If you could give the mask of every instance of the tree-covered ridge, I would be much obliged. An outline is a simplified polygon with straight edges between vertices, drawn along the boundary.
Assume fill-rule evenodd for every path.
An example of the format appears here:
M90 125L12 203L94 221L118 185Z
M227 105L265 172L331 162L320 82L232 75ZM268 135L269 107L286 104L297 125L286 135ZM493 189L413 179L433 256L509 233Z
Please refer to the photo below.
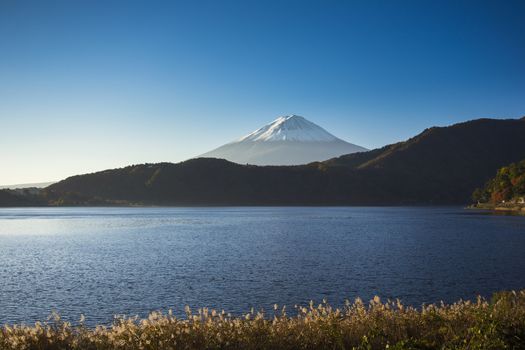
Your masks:
M491 203L493 204L506 203L510 202L523 204L525 196L525 160L510 164L499 169L495 177L487 182L486 187L476 189L473 194L473 201L481 203Z

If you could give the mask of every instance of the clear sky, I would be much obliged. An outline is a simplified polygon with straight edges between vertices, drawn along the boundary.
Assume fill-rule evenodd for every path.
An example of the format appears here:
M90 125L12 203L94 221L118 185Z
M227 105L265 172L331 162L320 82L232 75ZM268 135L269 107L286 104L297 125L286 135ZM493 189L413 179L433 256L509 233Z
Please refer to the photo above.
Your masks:
M0 0L0 184L6 184L58 180L71 175L144 162L180 161L202 153L250 132L281 115L300 114L341 138L371 149L408 138L433 125L445 125L478 117L513 118L525 115L525 1L323 1L247 0L179 1L50 1Z

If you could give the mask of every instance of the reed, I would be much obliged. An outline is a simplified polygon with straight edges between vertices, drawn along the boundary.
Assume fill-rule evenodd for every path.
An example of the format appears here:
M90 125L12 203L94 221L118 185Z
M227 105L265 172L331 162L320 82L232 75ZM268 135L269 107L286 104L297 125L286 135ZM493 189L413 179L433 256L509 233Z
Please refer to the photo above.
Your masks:
M55 315L47 322L37 323L33 326L7 325L0 330L0 349L232 349L525 349L525 290L517 292L502 292L495 294L490 301L479 297L474 301L459 301L453 304L426 305L420 308L406 307L398 301L381 301L377 296L367 304L358 298L352 303L348 302L343 308L333 308L326 301L316 306L312 301L308 307L297 306L293 316L287 315L286 308L276 306L271 315L253 311L241 317L235 317L225 313L203 308L194 312L186 307L186 318L177 318L170 311L166 314L155 312L145 319L131 318L117 318L113 325L91 328L84 325L81 318L79 325L74 326Z

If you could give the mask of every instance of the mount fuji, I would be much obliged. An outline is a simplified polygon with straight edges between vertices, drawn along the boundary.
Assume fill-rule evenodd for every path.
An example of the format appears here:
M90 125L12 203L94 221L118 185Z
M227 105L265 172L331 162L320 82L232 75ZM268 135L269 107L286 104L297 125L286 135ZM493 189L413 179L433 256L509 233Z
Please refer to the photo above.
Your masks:
M240 164L267 165L299 165L317 161L321 161L346 154L367 151L364 147L349 143L334 136L321 127L300 116L291 115L280 117L268 124L239 139L219 147L200 156L200 157L221 158Z

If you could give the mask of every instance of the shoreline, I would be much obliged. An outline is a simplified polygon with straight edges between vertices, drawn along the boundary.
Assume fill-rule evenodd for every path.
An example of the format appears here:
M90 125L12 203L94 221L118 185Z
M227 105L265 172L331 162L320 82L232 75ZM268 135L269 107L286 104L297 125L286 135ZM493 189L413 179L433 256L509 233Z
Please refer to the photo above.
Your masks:
M525 215L525 204L512 204L504 205L500 204L496 205L485 203L481 204L475 204L467 207L466 209L476 210L489 211L519 215Z

